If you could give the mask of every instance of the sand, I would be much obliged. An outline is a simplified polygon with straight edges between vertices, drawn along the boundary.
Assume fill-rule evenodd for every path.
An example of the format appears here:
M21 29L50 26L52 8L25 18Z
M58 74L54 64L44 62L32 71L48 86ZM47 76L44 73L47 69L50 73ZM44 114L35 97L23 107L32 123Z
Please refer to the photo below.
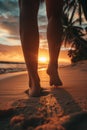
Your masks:
M77 64L66 66L68 67L63 67L59 68L59 70L60 76L63 82L63 86L58 88L59 89L54 89L49 86L49 78L47 74L45 69L40 70L39 73L41 81L41 86L46 89L44 95L41 95L43 96L37 98L33 97L29 97L25 92L28 88L28 79L27 72L17 73L5 75L0 76L0 130L33 130L31 129L40 130L87 130L87 61L82 61Z

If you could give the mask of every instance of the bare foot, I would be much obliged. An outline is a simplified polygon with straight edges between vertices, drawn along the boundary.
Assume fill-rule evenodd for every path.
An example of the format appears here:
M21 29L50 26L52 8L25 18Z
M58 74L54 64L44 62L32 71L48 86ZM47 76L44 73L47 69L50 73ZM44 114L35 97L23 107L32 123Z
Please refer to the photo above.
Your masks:
M39 87L32 87L34 88L30 88L29 91L29 96L32 97L37 97L41 96L41 88Z
M33 85L34 84L34 79L36 79L35 82L37 82L37 85L40 81L38 74L36 75L36 77L35 76L32 78L32 76L29 74L29 86L31 88ZM35 78L33 79L33 78ZM38 80L36 81L36 80Z
M33 88L25 90L25 93L30 97L34 97L45 96L49 94L51 92L47 89L39 87L41 88L39 90L35 88L36 89L31 89ZM38 92L39 92L39 93L38 94Z
M57 70L57 65L51 66L53 65L49 65L47 71L48 76L49 74L50 80L50 86L55 86L55 88L59 88L58 87L63 85L62 82L59 77Z
M36 74L29 75L29 89L30 87L29 92L29 96L36 97L40 96L41 92L40 80L38 74L34 73Z

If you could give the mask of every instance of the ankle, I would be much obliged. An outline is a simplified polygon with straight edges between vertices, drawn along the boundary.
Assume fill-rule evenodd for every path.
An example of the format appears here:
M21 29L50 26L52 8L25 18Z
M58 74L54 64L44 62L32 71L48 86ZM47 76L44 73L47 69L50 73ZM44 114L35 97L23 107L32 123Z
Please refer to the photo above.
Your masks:
M48 66L49 68L53 68L57 69L58 67L58 63L56 62L49 62Z

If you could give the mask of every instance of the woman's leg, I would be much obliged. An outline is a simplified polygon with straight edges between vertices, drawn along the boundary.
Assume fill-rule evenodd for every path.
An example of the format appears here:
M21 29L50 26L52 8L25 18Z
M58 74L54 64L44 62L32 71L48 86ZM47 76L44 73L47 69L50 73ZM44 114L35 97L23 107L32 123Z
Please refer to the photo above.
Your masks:
M40 94L40 80L38 74L38 56L39 40L39 35L38 28L37 17L39 6L39 0L19 0L20 16L20 36L23 50L24 56L28 71L29 79L29 85L30 89L29 92L31 96L39 96Z
M51 0L53 1L49 0L46 0L47 15L48 19L48 23L47 36L49 49L49 53L50 59L48 68L47 73L49 74L50 78L50 85L59 86L63 85L62 84L62 83L59 77L58 70L57 72L58 66L58 59L61 45L62 39L62 34L63 32L61 19L62 15L63 1L64 0Z

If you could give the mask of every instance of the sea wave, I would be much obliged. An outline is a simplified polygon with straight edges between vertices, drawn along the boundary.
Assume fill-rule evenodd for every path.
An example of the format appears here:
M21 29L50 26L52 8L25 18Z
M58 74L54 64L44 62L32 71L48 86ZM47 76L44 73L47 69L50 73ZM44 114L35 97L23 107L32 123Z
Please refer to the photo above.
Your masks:
M10 73L15 72L26 71L27 70L26 65L25 63L9 62L0 62L0 74ZM38 70L42 70L47 68L48 65L46 64L42 64L42 63L38 65ZM68 65L70 63L59 63L59 67L64 67Z

